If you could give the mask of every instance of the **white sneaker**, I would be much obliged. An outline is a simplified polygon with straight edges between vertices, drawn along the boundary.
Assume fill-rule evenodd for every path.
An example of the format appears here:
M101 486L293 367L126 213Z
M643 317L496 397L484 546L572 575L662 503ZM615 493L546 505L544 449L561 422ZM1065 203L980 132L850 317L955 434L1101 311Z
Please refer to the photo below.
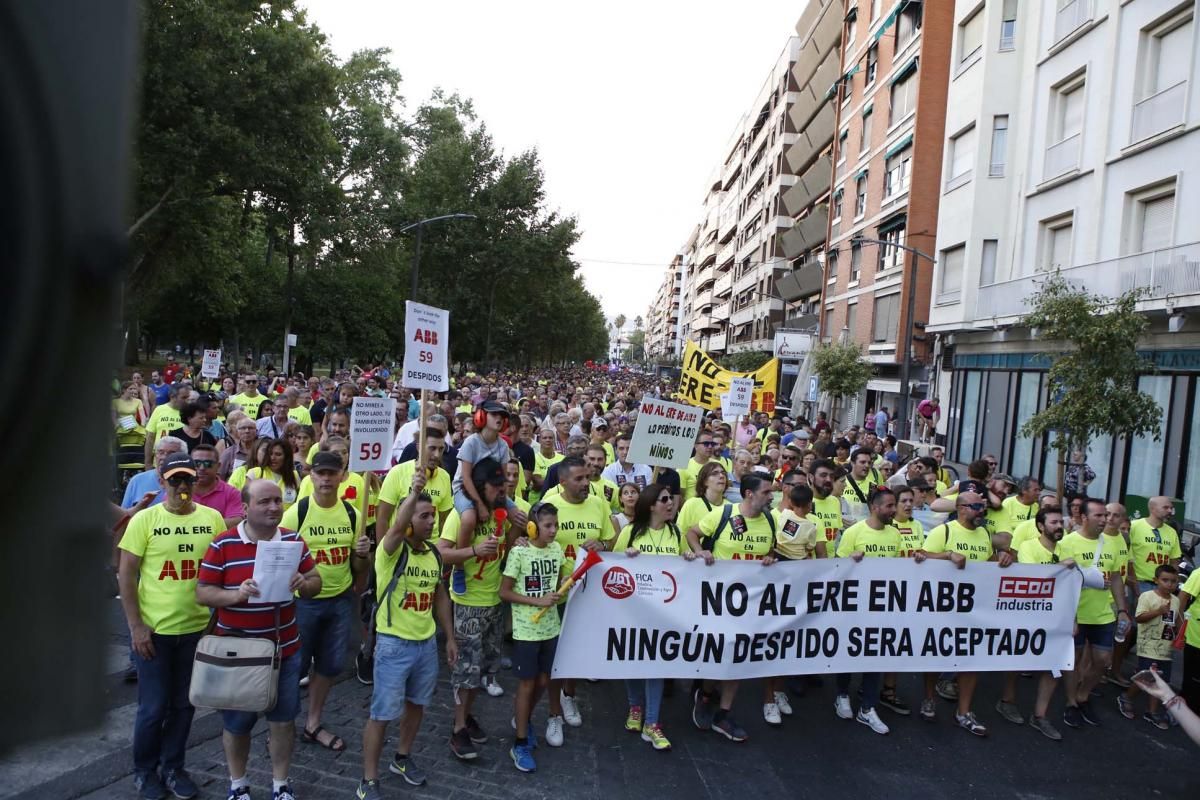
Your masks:
M793 710L790 704L787 694L783 692L774 692L774 698L775 704L778 708L780 713L785 716L790 716L793 714Z
M488 695L494 697L500 697L505 693L503 688L494 677L488 677L483 680L484 687Z
M563 716L548 716L545 734L545 739L548 745L555 747L563 746L564 740Z
M888 734L890 729L879 717L876 710L873 708L868 710L860 710L856 717L856 721L869 727L876 733L883 735Z
M782 719L780 713L780 709L776 703L767 703L763 705L763 715L766 722L773 726L778 726L782 724Z
M561 694L561 703L563 711L562 717L566 724L572 727L579 727L583 724L582 717L579 711L576 698L564 694Z
M835 710L839 718L848 720L854 718L854 714L851 707L848 695L838 695L835 699Z

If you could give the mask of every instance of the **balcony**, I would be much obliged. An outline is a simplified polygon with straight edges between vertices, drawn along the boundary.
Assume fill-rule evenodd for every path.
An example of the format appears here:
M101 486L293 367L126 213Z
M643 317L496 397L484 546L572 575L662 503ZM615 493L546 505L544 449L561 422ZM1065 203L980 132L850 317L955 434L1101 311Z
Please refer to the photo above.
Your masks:
M723 324L727 322L730 314L730 303L727 301L713 307L711 314L712 318L719 323Z
M701 308L712 305L713 301L713 293L711 289L698 290L695 294L693 300L693 307L697 308Z
M791 330L808 330L815 329L819 321L819 314L815 313L802 314L785 319L782 326L783 328Z
M717 297L724 297L730 293L732 286L732 268L724 273L720 273L716 279L713 289L713 295Z
M835 111L832 103L825 103L812 121L798 134L796 139L785 153L785 160L789 172L793 174L802 174L820 152L832 142L834 131Z
M694 285L698 287L703 287L706 283L710 283L715 277L714 263L710 263L709 265L702 268L697 272L694 278Z
M823 271L821 264L814 260L802 265L798 269L782 275L775 280L776 291L784 300L791 302L820 293L822 285Z
M1184 124L1184 112L1188 81L1184 80L1173 86L1147 97L1134 105L1133 112L1131 143L1136 143L1180 125Z
M1070 285L1088 292L1114 298L1134 288L1145 288L1148 292L1143 301L1164 300L1170 296L1176 305L1200 306L1200 242L1071 267L1060 272ZM976 318L988 313L987 319L1023 315L1029 311L1026 301L1035 295L1041 282L1045 280L1047 273L1040 272L1010 280L979 287ZM1194 298L1186 304L1179 300L1187 294Z
M760 277L759 268L756 266L747 270L738 278L734 281L733 290L735 294L740 294L748 289L755 288Z
M1060 42L1092 19L1093 15L1093 0L1072 0L1057 11L1054 29L1054 44Z
M751 303L740 309L732 312L729 322L730 326L734 328L744 325L753 321L757 315L757 308L755 304Z
M701 331L714 330L718 327L712 317L708 315L700 315L692 327L692 331Z
M719 267L724 265L735 256L736 250L736 239L732 237L721 246L717 253L716 264ZM734 228L736 231L736 223Z
M709 337L707 348L709 352L720 353L724 351L727 345L727 335L724 333L720 333Z
M1047 181L1079 168L1081 147L1082 133L1077 133L1047 148L1045 156L1043 180Z
M788 259L792 259L826 241L828 226L828 204L821 204L814 207L812 212L784 234L782 238L783 256Z
M832 173L831 156L827 154L816 161L795 184L783 194L782 199L785 211L794 216L809 206L815 200L830 190Z

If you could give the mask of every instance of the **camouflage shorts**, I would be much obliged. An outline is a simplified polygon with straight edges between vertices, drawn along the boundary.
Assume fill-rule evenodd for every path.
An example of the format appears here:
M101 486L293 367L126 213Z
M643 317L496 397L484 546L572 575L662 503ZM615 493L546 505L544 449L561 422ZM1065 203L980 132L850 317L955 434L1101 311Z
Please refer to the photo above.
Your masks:
M458 660L451 673L451 683L453 688L481 689L481 676L486 675L495 675L498 671L501 657L500 648L503 632L503 620L504 606L500 604L489 607L474 607L455 604L453 609L455 638L458 648Z

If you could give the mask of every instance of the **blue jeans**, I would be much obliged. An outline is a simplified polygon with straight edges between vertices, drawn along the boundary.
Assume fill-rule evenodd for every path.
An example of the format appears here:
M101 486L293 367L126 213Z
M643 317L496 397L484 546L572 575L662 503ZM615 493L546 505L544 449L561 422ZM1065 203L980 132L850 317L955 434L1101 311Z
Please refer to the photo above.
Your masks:
M334 678L342 672L349 643L351 623L354 610L354 595L352 589L340 595L322 599L296 598L296 618L299 629L301 646L300 651L301 676L307 673L307 667L311 662L316 673L325 677Z
M862 673L862 695L860 705L860 711L872 710L877 705L880 693L881 677L880 673ZM849 687L852 678L852 674L838 674L836 678L838 695L848 695Z
M643 720L645 725L653 725L658 723L661 703L664 687L664 679L629 679L625 680L629 705L641 707L643 711Z
M148 774L161 766L166 771L182 768L194 709L189 700L189 688L195 651L202 632L177 635L151 634L155 654L152 659L145 659L133 652L133 658L138 674L138 704L133 731L133 756L135 773Z

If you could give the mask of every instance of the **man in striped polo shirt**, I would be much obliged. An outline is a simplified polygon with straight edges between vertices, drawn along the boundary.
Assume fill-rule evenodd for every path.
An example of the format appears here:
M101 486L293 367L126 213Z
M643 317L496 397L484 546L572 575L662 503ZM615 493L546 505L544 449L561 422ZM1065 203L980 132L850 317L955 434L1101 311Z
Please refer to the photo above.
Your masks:
M320 591L322 582L307 546L297 533L278 528L283 514L281 490L270 480L251 480L242 491L246 519L235 528L218 535L212 541L200 567L196 594L200 604L217 609L217 633L279 639L281 660L276 705L265 714L270 726L269 746L273 776L274 800L296 800L287 783L295 732L295 719L299 711L300 641L293 600L278 604L251 602L260 592L252 576L258 541L299 541L302 553L297 573L292 576L289 588L304 598L314 598ZM223 711L223 743L232 782L228 800L250 800L247 766L250 747L250 733L258 716L255 712Z

